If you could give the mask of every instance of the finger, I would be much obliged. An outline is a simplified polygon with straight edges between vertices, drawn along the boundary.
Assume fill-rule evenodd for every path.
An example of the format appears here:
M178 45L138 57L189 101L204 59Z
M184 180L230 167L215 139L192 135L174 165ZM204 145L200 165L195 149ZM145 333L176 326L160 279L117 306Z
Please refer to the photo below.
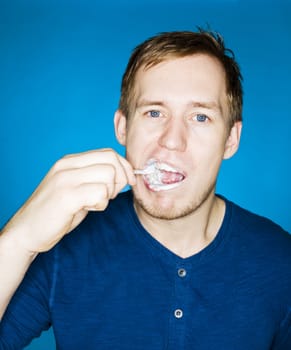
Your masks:
M82 168L67 169L57 172L54 177L54 181L59 188L65 188L78 186L84 183L102 183L107 185L108 193L109 197L113 198L119 193L121 189L127 185L128 181L124 169L120 163L116 161L116 164L96 164Z
M57 161L53 167L52 172L54 174L60 171L68 169L76 169L85 167L90 166L96 164L112 164L116 166L116 171L122 178L124 174L126 178L126 184L135 185L136 181L133 171L132 167L128 161L113 150L111 149L100 149L76 154L68 155ZM125 175L121 170L122 169L118 170L118 163L124 171ZM116 181L123 183L124 181L120 179Z
M126 175L127 181L128 184L134 186L136 183L136 179L133 168L129 162L123 157L119 155L118 154L118 159L122 166Z
M101 149L97 150L93 150L85 152L67 155L62 158L56 162L53 168L56 171L67 169L78 168L89 166L94 164L107 163L114 162L117 156L117 154L114 150L110 149Z
M84 184L89 183L94 184L102 183L106 185L107 187L108 196L111 197L113 196L116 190L116 169L114 165L110 164L96 164L81 168L76 168L62 171L55 175L60 178L55 181L58 181L60 186L69 187L74 187ZM120 187L125 187L126 181L125 176L119 181L124 181L118 185Z
M70 224L66 233L68 233L70 232L82 222L88 213L88 210L84 209L82 209L74 215L71 223Z
M105 184L82 184L75 188L72 194L72 203L74 214L78 212L83 209L84 210L93 210L100 211L104 210L107 206L109 202L110 197L108 196L107 187Z

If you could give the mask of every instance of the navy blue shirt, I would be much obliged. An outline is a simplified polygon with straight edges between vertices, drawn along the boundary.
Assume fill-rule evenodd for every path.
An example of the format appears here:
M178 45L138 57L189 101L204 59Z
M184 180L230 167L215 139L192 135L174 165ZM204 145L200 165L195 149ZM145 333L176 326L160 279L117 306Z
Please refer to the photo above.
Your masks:
M210 350L246 350L291 349L291 236L269 220L253 214L226 200L226 212L221 228L213 241L199 253L184 259L171 252L154 239L141 225L133 208L132 193L128 191L119 195L104 212L91 212L79 226L48 253L40 254L31 266L8 308L0 325L0 349L21 349L44 330L52 325L56 339L57 349L63 349L170 350L187 349Z

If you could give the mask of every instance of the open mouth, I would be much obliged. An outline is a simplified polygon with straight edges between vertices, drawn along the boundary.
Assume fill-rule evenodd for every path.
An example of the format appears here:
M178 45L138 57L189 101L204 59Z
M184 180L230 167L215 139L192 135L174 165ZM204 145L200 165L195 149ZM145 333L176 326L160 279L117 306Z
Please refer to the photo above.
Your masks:
M164 162L160 162L156 160L151 160L144 169L138 172L143 175L144 180L148 188L153 191L163 191L172 189L178 187L182 183L185 178L185 175L173 167Z

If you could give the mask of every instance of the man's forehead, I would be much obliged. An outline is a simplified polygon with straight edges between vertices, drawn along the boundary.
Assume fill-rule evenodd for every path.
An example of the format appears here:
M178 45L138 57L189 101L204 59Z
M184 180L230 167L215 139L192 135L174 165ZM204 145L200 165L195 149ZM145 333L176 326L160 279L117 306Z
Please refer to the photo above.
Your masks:
M221 83L226 85L226 72L221 62L217 58L204 54L197 54L183 57L173 57L166 59L148 67L144 63L137 71L134 81L133 88L136 89L145 82L150 79L155 79L155 85L163 84L163 82L168 82L174 84L184 79L184 82L196 81L200 80L203 82L209 82L213 85L214 84Z
M173 93L187 92L192 89L196 93L205 94L205 97L209 95L211 100L214 100L214 97L224 91L226 92L226 75L219 61L215 60L208 56L204 55L196 55L182 58L167 60L149 68L141 67L137 73L134 86L135 96L139 97L145 93L148 95L150 93L151 97L155 98L155 92L159 96L161 93L165 95ZM197 101L200 102L200 97ZM141 98L144 99L143 95Z

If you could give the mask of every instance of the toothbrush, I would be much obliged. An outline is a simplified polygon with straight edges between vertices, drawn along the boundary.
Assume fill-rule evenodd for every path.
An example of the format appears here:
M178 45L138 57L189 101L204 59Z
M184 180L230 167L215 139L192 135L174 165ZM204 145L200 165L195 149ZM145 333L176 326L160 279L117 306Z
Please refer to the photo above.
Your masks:
M135 169L134 172L135 175L146 175L151 174L155 172L156 172L157 168L155 163L151 163L151 164L146 167L147 168L141 169Z

